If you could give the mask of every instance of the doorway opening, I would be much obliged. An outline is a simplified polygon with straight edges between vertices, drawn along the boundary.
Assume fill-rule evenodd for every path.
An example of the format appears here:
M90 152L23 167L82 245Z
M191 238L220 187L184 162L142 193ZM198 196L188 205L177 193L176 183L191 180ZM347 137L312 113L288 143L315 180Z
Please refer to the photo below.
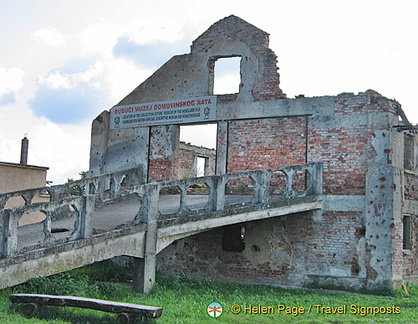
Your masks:
M211 124L188 125L180 126L180 141L178 159L179 168L178 169L178 178L190 178L206 176L215 174L216 158L216 153L217 123L209 123Z
M197 177L202 177L210 174L210 157L206 156L197 156L196 159L195 164L196 168L195 172Z

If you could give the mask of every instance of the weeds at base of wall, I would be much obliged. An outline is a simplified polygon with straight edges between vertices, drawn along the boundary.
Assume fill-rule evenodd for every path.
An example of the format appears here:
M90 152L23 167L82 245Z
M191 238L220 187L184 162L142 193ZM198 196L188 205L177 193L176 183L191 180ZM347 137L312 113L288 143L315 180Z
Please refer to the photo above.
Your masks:
M161 318L151 323L213 323L214 319L208 316L207 307L210 302L217 301L226 309L220 320L224 323L252 323L256 322L260 324L297 322L302 323L382 322L389 323L418 323L418 287L408 287L410 295L398 297L376 296L346 293L331 293L325 290L320 291L291 289L262 285L247 285L232 283L218 283L210 279L200 280L192 279L185 272L174 275L158 272L153 292L148 295L135 293L130 285L111 282L117 277L126 280L124 267L110 261L106 261L60 275L36 279L30 283L11 288L0 290L0 323L46 323L65 324L69 323L92 324L115 324L116 315L97 311L66 307L48 307L40 308L32 319L25 318L15 305L11 304L8 297L11 293L26 291L33 293L46 291L65 292L65 294L76 292L83 296L153 306L162 306L164 310ZM373 307L399 307L402 311L397 314L362 315L349 313L343 314L305 313L295 317L290 314L279 313L269 314L234 314L228 309L233 305L276 305L279 304L305 307L319 304L332 306L351 305ZM104 278L107 282L97 282L90 278ZM111 277L108 274L118 272L116 277ZM37 291L27 291L36 287Z
M195 178L195 175L194 174L190 172L187 172L183 174L182 179L188 179Z
M352 293L364 294L380 296L397 296L401 294L399 289L394 289L389 286L383 286L379 288L350 288L346 286L342 285L335 284L328 282L329 283L324 282L320 282L317 280L315 280L310 283L303 286L309 289L319 290L336 291L344 291Z
M187 189L187 194L190 195L209 195L210 193L210 187L204 182L200 183L198 183L191 186Z
M179 187L177 186L173 186L175 187L162 188L160 191L160 195L176 195L181 194L181 191Z
M192 278L191 279L189 275L182 273L175 275L169 274L162 272L157 272L156 279L157 285L164 289L164 288L177 290L190 289L199 289L210 288L213 282L210 278L202 279L204 280L199 280Z

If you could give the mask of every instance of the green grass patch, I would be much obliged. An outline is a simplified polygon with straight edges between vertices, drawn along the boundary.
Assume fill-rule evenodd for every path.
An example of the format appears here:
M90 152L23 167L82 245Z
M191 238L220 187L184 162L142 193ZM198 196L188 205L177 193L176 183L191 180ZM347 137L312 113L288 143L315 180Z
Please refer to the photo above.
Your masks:
M397 290L394 296L384 296L351 294L347 292L332 292L312 290L294 290L262 285L247 285L227 283L217 283L210 280L191 280L186 275L174 276L157 273L157 282L152 293L146 296L133 291L131 285L125 283L131 279L132 269L128 269L110 262L104 262L47 278L35 278L22 285L0 291L0 323L98 323L102 324L114 323L117 315L97 311L67 307L48 307L40 308L31 319L24 316L21 305L12 305L9 300L9 295L13 293L35 293L78 296L96 298L154 306L160 306L164 308L162 317L152 323L285 323L289 322L306 323L418 323L418 288L410 286L409 295ZM221 303L223 312L219 318L211 318L207 313L208 305L214 302Z

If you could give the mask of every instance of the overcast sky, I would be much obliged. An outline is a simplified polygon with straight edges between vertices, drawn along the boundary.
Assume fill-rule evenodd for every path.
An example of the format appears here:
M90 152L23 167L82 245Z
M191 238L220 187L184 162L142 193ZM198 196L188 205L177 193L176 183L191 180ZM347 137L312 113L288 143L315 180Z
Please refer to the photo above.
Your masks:
M411 122L418 123L417 97L418 53L418 23L415 0L373 1L368 0L332 1L311 0L299 1L220 1L178 0L174 1L104 0L0 0L0 41L2 45L0 53L0 161L18 163L20 158L20 141L26 133L30 141L29 164L51 167L47 178L58 184L71 177L77 178L79 171L88 170L91 121L103 110L108 110L174 55L189 53L191 42L218 20L233 14L245 20L270 34L270 46L277 55L282 90L291 98L300 94L307 96L335 95L344 92L361 92L372 89L389 98L399 101Z

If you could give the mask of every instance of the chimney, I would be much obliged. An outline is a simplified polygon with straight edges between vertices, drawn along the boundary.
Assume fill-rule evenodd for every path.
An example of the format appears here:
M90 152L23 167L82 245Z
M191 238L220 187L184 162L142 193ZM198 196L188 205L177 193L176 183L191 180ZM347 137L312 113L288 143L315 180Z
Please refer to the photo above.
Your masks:
M21 153L20 164L23 165L27 165L28 159L28 151L29 141L26 136L22 139L21 148Z

